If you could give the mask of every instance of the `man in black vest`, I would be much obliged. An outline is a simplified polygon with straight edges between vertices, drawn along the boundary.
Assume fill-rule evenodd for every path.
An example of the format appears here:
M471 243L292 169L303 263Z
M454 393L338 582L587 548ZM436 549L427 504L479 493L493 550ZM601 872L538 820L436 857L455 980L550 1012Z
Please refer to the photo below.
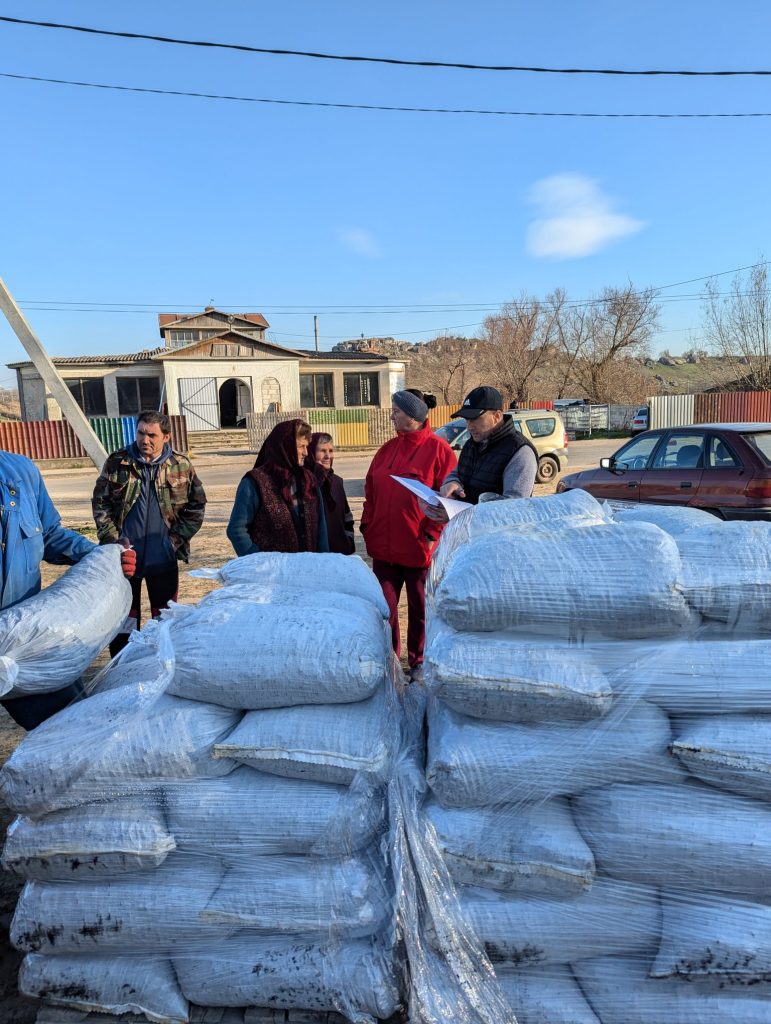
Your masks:
M443 496L464 500L476 505L483 494L492 494L507 498L531 497L537 470L537 454L534 447L516 428L510 415L504 416L502 395L494 387L482 386L472 390L454 416L466 419L471 437L461 451L457 468L447 476L440 491Z

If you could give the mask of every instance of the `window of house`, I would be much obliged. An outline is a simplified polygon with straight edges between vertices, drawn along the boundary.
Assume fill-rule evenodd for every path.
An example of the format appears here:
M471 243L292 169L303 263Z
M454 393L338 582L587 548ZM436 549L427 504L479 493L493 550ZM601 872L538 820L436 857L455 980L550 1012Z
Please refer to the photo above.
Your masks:
M330 408L334 407L333 388L333 373L301 373L300 378L300 395L302 408Z
M344 373L343 377L344 391L344 406L379 406L379 376L377 372L371 373Z
M87 416L106 416L106 402L103 378L87 378L85 379L74 379L66 380L65 383L80 407Z
M158 410L160 405L160 382L157 378L145 377L116 377L119 416L133 416L144 410Z
M169 332L171 347L180 347L198 339L198 332L193 330L173 330Z

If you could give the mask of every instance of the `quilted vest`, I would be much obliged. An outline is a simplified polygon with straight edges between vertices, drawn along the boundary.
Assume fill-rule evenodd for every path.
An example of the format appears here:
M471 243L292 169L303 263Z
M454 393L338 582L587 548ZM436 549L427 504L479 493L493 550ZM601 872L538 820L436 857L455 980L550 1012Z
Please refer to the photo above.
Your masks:
M484 442L475 442L471 438L462 448L458 463L458 475L465 492L466 500L473 504L477 504L482 493L491 492L499 495L503 493L503 478L504 470L515 453L522 447L529 447L537 455L532 444L517 431L512 420L505 417L499 428Z
M318 497L316 490L311 497L300 495L296 514L290 509L279 487L263 469L253 469L246 475L251 481L259 495L259 508L249 528L249 535L260 551L273 551L291 553L301 551L318 551L318 522L319 518Z

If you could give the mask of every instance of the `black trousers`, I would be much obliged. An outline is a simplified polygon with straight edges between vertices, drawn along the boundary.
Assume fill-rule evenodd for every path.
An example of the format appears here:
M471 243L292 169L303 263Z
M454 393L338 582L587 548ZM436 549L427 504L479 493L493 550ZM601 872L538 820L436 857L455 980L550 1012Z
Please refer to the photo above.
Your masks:
M29 732L63 709L83 694L84 690L83 684L79 680L57 691L3 700L0 703L17 724Z
M110 654L112 658L127 645L131 632L141 627L141 590L143 578L146 585L152 618L159 618L161 610L167 607L169 602L178 598L179 573L177 564L163 572L131 577L130 582L132 593L132 604L129 614L129 629L124 629L114 637L109 646Z

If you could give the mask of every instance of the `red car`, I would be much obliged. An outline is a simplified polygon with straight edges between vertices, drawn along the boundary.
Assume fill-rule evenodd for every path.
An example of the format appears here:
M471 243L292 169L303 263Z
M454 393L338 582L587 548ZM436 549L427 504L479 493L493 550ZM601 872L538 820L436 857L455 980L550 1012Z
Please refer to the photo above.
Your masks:
M558 493L577 488L584 489L599 500L685 505L704 509L724 519L771 520L771 423L715 423L649 430L635 437L610 457L600 459L600 468L573 473L562 478L557 487Z

